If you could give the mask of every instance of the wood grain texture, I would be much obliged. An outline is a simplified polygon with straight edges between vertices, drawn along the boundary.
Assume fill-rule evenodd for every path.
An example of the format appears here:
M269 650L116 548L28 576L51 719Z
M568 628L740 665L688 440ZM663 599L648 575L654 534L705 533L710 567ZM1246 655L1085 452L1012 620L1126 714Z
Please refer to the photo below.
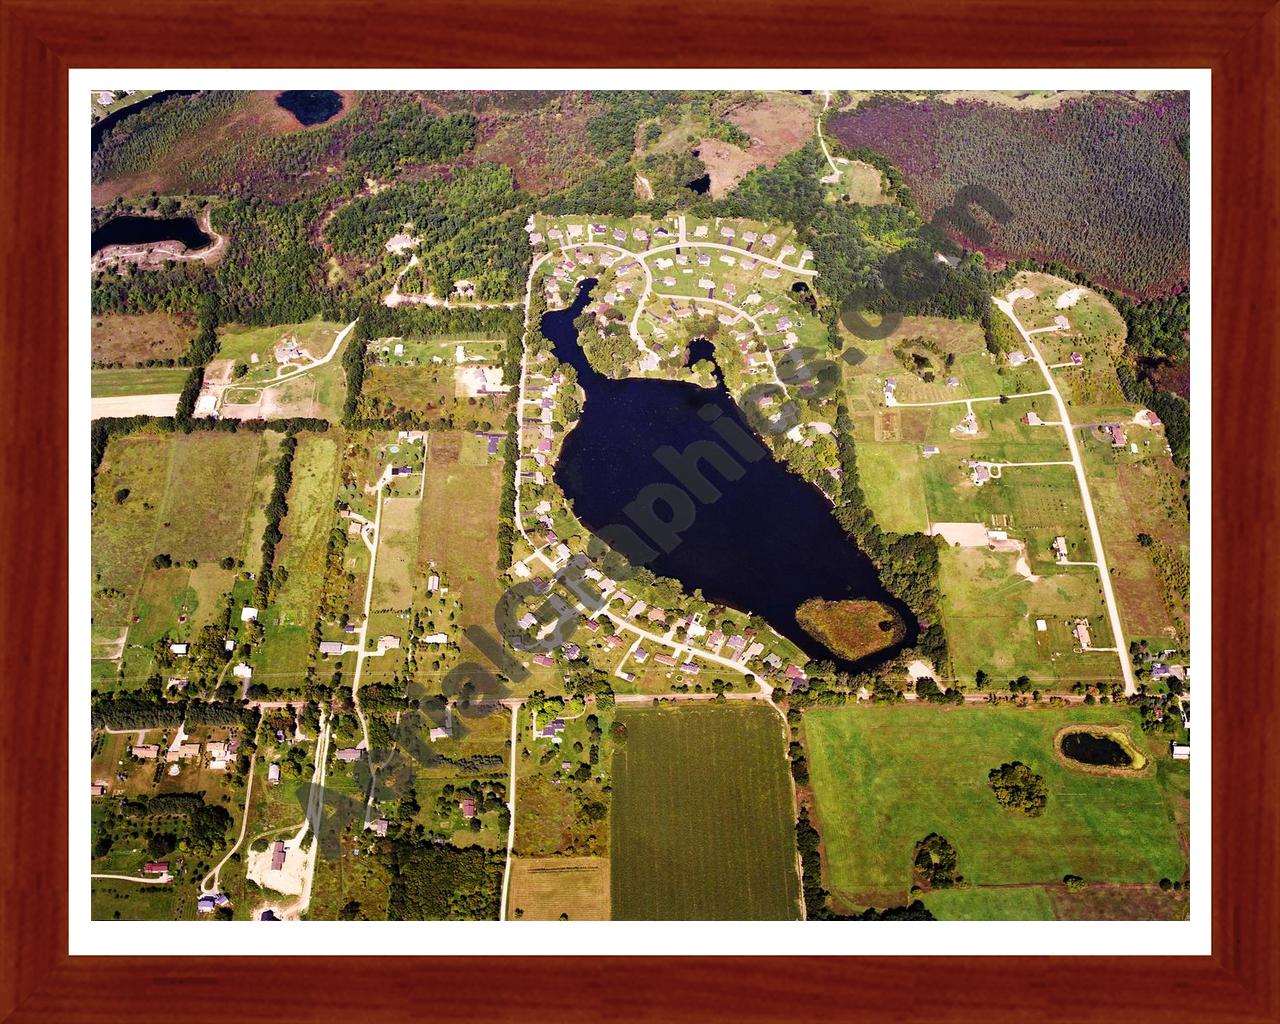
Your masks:
M2 412L0 536L4 543L0 667L0 1018L18 1021L118 1021L138 1013L181 1013L187 1020L406 1020L426 1016L459 1021L879 1021L1010 1022L1071 1021L1251 1022L1280 1020L1277 705L1276 449L1265 426L1276 418L1280 371L1276 345L1280 160L1276 140L1280 15L1265 2L948 2L944 0L764 3L744 0L730 9L660 0L606 4L419 4L402 11L361 0L92 3L0 0L0 61L5 73L0 140ZM1214 610L1214 955L1202 958L682 959L364 959L335 943L336 958L68 958L66 950L67 567L66 491L66 70L74 66L535 67L597 63L631 66L824 67L1208 66L1214 68Z

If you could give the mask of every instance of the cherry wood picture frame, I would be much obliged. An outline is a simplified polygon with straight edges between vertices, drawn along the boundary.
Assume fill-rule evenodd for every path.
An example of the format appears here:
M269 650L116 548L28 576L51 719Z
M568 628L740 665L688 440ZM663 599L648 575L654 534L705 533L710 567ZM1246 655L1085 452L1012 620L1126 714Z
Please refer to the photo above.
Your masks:
M1 394L0 519L5 584L0 593L0 1019L12 1021L117 1021L140 1014L180 1013L184 1019L397 1021L427 1016L454 1021L891 1021L999 1022L1076 1021L1247 1022L1280 1020L1278 737L1276 521L1279 459L1268 428L1280 391L1277 228L1280 8L1267 0L1030 2L1026 0L799 0L777 5L751 0L725 6L630 0L581 6L560 0L388 6L363 0L183 1L0 0L0 96ZM69 957L67 950L67 446L88 441L67 433L67 70L73 67L556 67L1208 67L1213 71L1213 479L1200 474L1196 486L1213 488L1213 950L1205 957L1013 957L789 958L662 957L618 958L430 958L447 950L406 949L404 957L363 957L333 932L333 957L183 957L173 948L138 948L135 956Z

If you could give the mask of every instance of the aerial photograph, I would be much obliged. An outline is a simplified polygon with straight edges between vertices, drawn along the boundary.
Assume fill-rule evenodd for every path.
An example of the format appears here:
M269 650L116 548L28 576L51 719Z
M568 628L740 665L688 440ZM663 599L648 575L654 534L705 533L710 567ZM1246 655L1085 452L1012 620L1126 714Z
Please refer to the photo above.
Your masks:
M93 89L89 205L89 306L71 328L91 359L90 558L71 585L92 588L70 699L88 714L88 850L71 855L89 877L92 922L222 921L1186 921L1190 914L1191 101L1187 91L570 90L566 91L242 91Z

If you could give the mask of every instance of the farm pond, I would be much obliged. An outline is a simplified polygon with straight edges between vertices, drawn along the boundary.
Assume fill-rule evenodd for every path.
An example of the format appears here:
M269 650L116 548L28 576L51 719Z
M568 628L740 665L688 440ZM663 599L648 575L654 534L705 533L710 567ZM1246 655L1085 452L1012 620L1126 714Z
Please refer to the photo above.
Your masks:
M1084 731L1073 731L1062 737L1061 750L1065 756L1082 764L1111 767L1128 767L1132 765L1133 759L1123 745L1110 736Z

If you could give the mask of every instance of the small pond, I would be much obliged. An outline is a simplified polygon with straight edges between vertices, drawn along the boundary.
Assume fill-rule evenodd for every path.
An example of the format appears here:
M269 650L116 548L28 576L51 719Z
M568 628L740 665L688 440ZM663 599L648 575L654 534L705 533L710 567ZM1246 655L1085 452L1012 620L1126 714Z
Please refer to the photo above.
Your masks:
M298 90L281 92L276 98L276 103L293 114L301 125L310 126L322 123L332 118L342 110L343 104L342 96L334 91L308 91Z
M178 241L191 250L202 249L213 241L199 226L193 217L158 218L134 215L113 217L91 234L92 253L96 254L105 247L116 245L142 245L165 241Z
M1113 767L1131 767L1133 760L1125 746L1110 736L1083 731L1074 731L1062 737L1060 748L1064 756L1083 764L1094 766Z
M688 345L685 367L690 368L700 361L704 360L715 363L715 348L713 343L705 338L695 338ZM717 365L715 372L719 373Z
M705 174L700 177L688 183L687 187L699 194L706 194L710 191L711 181L709 174Z

